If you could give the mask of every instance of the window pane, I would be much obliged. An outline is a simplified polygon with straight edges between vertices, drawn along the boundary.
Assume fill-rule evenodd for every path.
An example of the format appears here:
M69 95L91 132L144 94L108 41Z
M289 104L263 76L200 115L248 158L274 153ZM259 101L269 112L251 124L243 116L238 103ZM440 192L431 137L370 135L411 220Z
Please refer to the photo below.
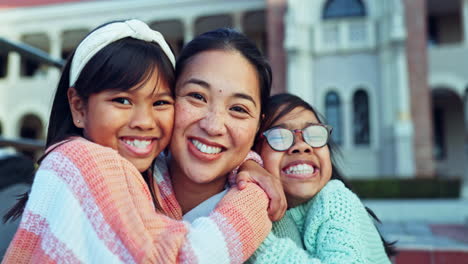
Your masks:
M370 131L369 116L368 97L365 91L360 90L355 93L353 100L354 112L354 123L353 121L354 129L354 143L357 145L368 145L370 142Z
M337 143L338 144L342 144L343 140L342 137L341 114L341 109L340 100L338 94L334 92L330 92L326 95L325 110L325 114L329 124L333 127L332 137L333 141Z
M7 73L8 61L8 53L3 51L0 51L0 78L2 78L6 77Z
M323 13L323 18L326 19L330 18L351 17L358 17L366 15L365 7L361 0L329 0L326 4Z
M433 152L434 158L438 160L442 160L445 158L446 154L446 148L444 130L444 112L442 108L436 108L433 110L434 120L433 125L434 137L435 143L434 141Z

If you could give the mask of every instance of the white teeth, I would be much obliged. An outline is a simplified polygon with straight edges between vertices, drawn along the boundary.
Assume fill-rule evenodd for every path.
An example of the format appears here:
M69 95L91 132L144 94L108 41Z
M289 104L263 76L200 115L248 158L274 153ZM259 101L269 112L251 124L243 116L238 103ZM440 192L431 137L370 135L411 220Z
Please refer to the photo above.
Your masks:
M314 173L314 167L308 164L300 164L293 166L289 167L285 170L283 171L287 174L305 174Z
M134 139L136 140L124 140L125 143L134 147L139 148L145 148L153 141L149 140L140 140Z
M198 150L204 153L209 154L215 154L220 153L222 149L220 147L216 147L208 146L204 144L197 140L193 139L192 142Z

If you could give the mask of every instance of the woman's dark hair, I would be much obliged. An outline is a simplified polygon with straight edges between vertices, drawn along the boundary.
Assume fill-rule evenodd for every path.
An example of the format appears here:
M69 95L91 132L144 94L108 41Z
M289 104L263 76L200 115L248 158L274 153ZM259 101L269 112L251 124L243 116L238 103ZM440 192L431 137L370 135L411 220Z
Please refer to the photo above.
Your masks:
M269 63L254 43L243 34L233 29L225 28L221 28L204 33L196 37L183 48L177 60L175 74L177 80L183 72L188 62L196 55L202 52L216 50L235 51L241 54L255 67L260 85L261 113L263 113L263 107L267 102L271 92L272 76L272 72Z
M95 54L83 68L77 80L73 86L78 94L83 100L86 103L90 95L111 89L125 91L149 79L157 69L158 75L158 81L162 81L171 87L172 92L175 84L175 79L174 70L172 64L164 52L158 44L153 42L149 42L127 37L111 43ZM74 125L67 94L69 88L70 72L70 68L75 52L73 52L68 59L62 71L61 77L58 84L52 106L47 133L46 149L73 136L83 136L83 130ZM22 213L28 197L27 192L18 198L18 202L4 217L4 222L9 220L18 218ZM100 28L115 22L124 22L122 21L116 21L104 24L91 31L88 35ZM39 164L44 159L47 153L38 160Z
M297 96L290 94L285 93L273 95L269 99L268 104L264 105L264 118L256 138L254 146L258 152L263 139L261 135L263 132L270 128L280 119L296 108L301 107L312 112L318 119L319 123L323 123L324 117L319 113L307 102ZM341 153L336 142L335 144L331 138L328 143L332 167L332 174L331 179L336 179L341 181L348 189L352 190L351 184L347 181L345 179L340 171L337 167L337 158L341 156ZM396 250L394 246L395 242L387 242L379 232L380 237L384 245L386 253L389 257L397 254ZM381 223L375 213L367 207L365 207L367 211L376 222Z

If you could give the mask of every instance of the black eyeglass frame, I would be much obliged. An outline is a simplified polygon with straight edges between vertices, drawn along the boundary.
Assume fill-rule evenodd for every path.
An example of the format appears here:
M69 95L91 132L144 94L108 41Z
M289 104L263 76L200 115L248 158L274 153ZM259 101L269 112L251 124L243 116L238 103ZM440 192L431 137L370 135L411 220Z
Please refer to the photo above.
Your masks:
M313 148L320 148L328 144L333 128L332 126L319 123L312 123L302 129L289 129L279 126L272 127L262 133L262 137L264 137L271 148L276 151L285 151L289 150L292 146L294 146L296 138L294 134L301 133L302 139L308 145ZM268 139L267 135L270 131L276 129L284 129L290 131L293 135L293 140L291 144L287 149L281 150L277 149L271 145ZM327 131L327 139L323 145L319 146L313 146L307 142L304 138L303 132L302 131L312 126L319 126L324 127Z

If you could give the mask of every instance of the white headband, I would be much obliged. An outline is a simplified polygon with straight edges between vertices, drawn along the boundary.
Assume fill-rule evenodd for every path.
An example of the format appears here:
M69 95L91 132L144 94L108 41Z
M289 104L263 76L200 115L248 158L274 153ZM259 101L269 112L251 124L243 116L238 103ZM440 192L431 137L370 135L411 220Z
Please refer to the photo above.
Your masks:
M154 42L158 44L169 59L174 67L175 65L175 58L172 52L161 33L160 33L149 28L149 26L140 20L133 19L122 22L111 23L96 30L86 37L78 46L73 57L70 70L70 87L74 85L83 68L96 53L109 44L113 42L124 38L129 37L149 42Z

